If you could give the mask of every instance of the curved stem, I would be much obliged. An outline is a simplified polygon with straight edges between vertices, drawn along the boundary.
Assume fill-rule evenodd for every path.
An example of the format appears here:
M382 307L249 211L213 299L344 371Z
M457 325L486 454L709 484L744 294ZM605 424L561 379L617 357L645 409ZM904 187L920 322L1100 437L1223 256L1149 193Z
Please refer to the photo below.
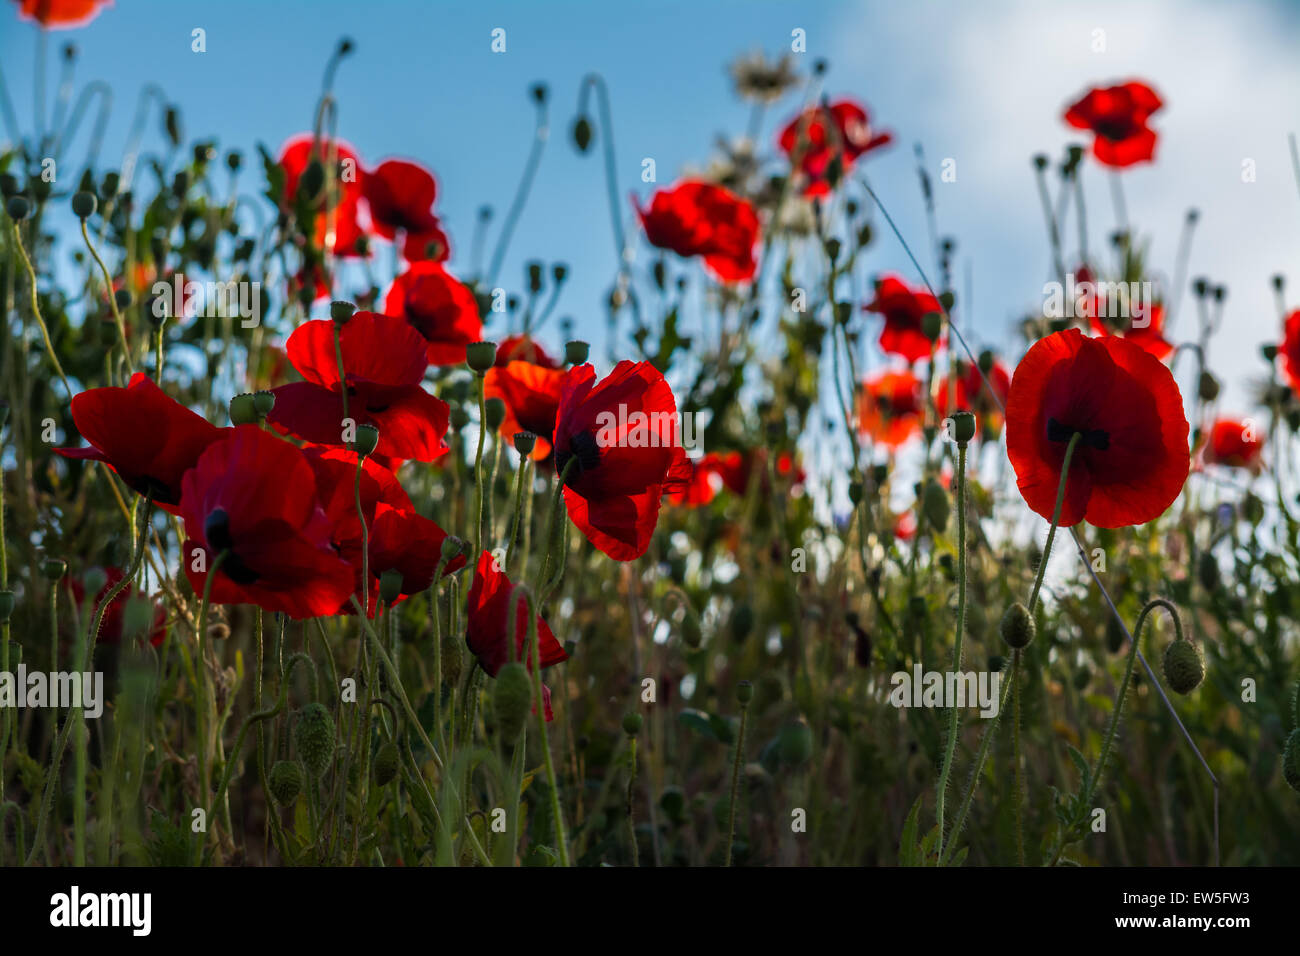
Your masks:
M126 335L125 324L118 306L111 275L107 267L90 238L87 227L87 221L83 218L80 223L82 233L85 244L101 271L110 305L129 372L134 373L134 365Z
M37 286L37 277L32 263L21 240L17 223L10 219L13 244L19 253L28 276L29 281L32 312L41 333L47 356L63 384L70 400L72 396L72 389L52 345L48 329L40 311Z

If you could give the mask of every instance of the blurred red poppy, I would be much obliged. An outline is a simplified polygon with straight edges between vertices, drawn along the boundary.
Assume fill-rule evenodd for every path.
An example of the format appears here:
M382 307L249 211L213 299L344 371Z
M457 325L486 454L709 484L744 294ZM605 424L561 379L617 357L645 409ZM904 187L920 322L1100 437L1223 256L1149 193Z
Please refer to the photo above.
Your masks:
M891 142L893 137L889 132L875 132L871 127L866 109L858 103L845 100L831 104L809 108L789 123L779 135L778 145L797 165L804 182L803 194L810 197L828 195L832 188L832 182L850 171L858 158Z
M433 583L446 533L437 523L416 513L412 507L404 509L380 506L369 532L370 554L369 567L375 581L386 571L395 570L402 574L401 595L408 596L428 589ZM466 565L466 556L462 553L448 563L443 575L457 571Z
M106 606L97 640L99 644L118 645L122 640L125 624L125 612L128 602L133 599L133 589L128 585ZM161 646L166 636L166 611L161 603L154 602L148 637L149 643L155 647ZM93 614L95 608L124 577L124 571L116 567L102 568L106 581L94 597L89 610ZM67 586L74 605L80 608L87 598L84 577L67 577ZM134 590L134 600L148 602L148 594L141 590Z
M1282 359L1283 372L1288 380L1293 391L1300 395L1300 308L1290 314L1284 322L1284 339L1279 348L1279 353Z
M945 418L956 410L968 410L976 413L986 432L995 436L1000 432L1003 421L1002 409L1005 405L1010 386L1011 377L1001 360L994 359L988 371L982 376L978 366L961 360L956 361L956 378L951 380L945 376L938 381L935 396L936 411L940 418ZM990 387L985 387L986 376ZM950 405L950 384L952 400Z
M734 494L742 496L748 493L752 477L757 469L760 493L770 494L770 487L767 468L768 452L766 448L757 448L705 456L712 470L719 475L724 486ZM798 466L789 452L782 452L776 457L776 471L779 476L790 479L792 487L802 485L806 477L802 468Z
M84 26L96 17L102 10L112 6L112 0L15 0L18 4L19 19L33 21L48 29L66 29Z
M925 314L942 312L938 299L922 288L909 288L899 277L888 275L876 283L875 298L863 309L884 316L884 323L879 342L881 349L887 353L901 355L910 362L929 357L933 343L922 331L922 321Z
M424 339L403 319L359 310L339 329L339 348L346 373L347 415L356 425L369 424L379 428L378 454L429 462L449 451L442 439L449 425L449 407L420 386L428 362ZM267 422L309 442L336 446L344 444L344 384L340 381L334 322L324 319L305 322L292 333L286 345L286 355L305 380L272 388L277 400Z
M1085 519L1094 526L1112 528L1146 523L1162 514L1180 494L1189 470L1188 426L1181 395L1170 371L1149 353L1121 337L1088 338L1075 328L1040 339L1029 351L1016 369L1007 402L1007 448L1022 495L1032 511L1050 520L1054 512L1065 451L1074 433L1082 436L1074 451L1060 522L1067 527Z
M465 346L482 338L482 325L476 300L472 292L449 273L441 264L431 261L413 262L409 269L395 279L385 298L384 307L385 314L402 317L426 339L428 363L441 366L461 364L466 361Z
M1094 133L1093 152L1098 161L1107 166L1122 168L1153 159L1157 136L1145 123L1162 105L1162 101L1151 87L1142 82L1132 81L1120 85L1089 90L1081 99L1069 106L1064 116L1065 122L1076 128L1088 130Z
M597 548L616 560L634 560L646 551L656 525L663 493L683 490L690 477L690 465L679 442L675 399L665 377L649 362L622 361L598 384L591 364L573 367L565 375L554 437L556 471L565 478L564 496L570 518Z
M240 425L209 447L184 477L181 510L187 538L181 552L181 562L195 594L202 594L219 554L227 553L211 582L211 600L215 603L248 603L298 619L334 614L353 593L356 574L332 544L330 520L318 501L316 475L306 455L294 445L254 425Z
M131 489L142 495L150 495L158 506L175 515L180 502L182 477L209 445L220 437L223 431L169 397L144 373L136 372L125 387L104 387L85 391L72 398L71 409L76 428L90 444L85 448L60 448L54 450L64 458L102 461L114 469Z
M544 461L551 454L553 433L565 376L564 370L548 368L525 361L511 361L506 366L489 368L484 380L485 396L500 398L505 403L506 413L499 432L508 439L520 432L529 432L538 437L531 456L536 461Z
M403 256L409 261L433 260L442 261L450 256L449 241L432 209L437 193L436 181L432 173L413 162L391 159L368 171L364 179L363 193L368 203L374 233L384 238L395 241L399 230L403 238Z
M1112 321L1102 318L1107 313L1100 296L1097 301L1098 308L1090 314L1090 324L1093 332L1098 335L1120 335L1126 340L1142 348L1162 361L1173 353L1175 346L1163 337L1164 306L1161 302L1147 303L1133 303L1131 319L1119 319L1119 327L1112 326Z
M1254 422L1231 419L1219 419L1213 425L1204 449L1204 463L1249 470L1257 474L1262 465L1261 456L1265 440Z
M319 211L316 218L316 232L312 238L316 245L337 257L357 257L361 255L358 242L364 235L359 219L360 202L364 194L364 173L357 154L348 144L323 138L318 140L309 132L291 138L282 146L279 163L285 173L284 200L290 211L299 199L299 187L305 173L314 159L323 167L332 157L337 166L334 177L326 176L316 195L305 198ZM336 199L333 203L325 188L329 181L333 183Z
M707 270L723 283L742 282L753 278L757 267L754 250L759 237L759 219L751 203L712 182L686 181L655 193L648 208L642 208L634 195L632 201L650 244L685 257L701 256Z
M858 426L861 433L868 436L876 443L886 448L898 448L920 431L923 406L922 388L919 379L909 370L880 372L864 382L858 397Z
M495 363L496 367L504 367L512 361L523 361L549 369L561 368L562 364L551 357L536 341L525 335L515 335L503 338L498 345Z

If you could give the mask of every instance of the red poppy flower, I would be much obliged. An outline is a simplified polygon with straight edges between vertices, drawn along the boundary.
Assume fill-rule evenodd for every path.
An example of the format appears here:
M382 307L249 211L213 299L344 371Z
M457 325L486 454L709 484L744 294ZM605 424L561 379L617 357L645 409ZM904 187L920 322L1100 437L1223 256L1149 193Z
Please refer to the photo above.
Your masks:
M1162 361L1174 352L1174 345L1166 340L1163 335L1164 306L1161 302L1147 303L1132 303L1132 320L1120 320L1125 325L1114 329L1109 322L1103 318L1107 311L1101 296L1095 298L1096 309L1091 311L1090 322L1093 333L1103 336L1118 334L1128 341L1142 348Z
M332 208L326 208L325 190L311 201L320 208L316 221L315 244L338 257L355 257L361 255L356 243L364 234L359 221L360 202L363 197L365 175L356 152L348 145L340 141L332 142L327 139L316 140L313 134L304 133L290 139L283 145L278 162L285 174L284 199L290 209L294 205L302 176L314 158L324 165L333 153L338 166L337 174L332 177L338 200Z
M45 29L64 29L81 27L93 20L102 10L112 5L112 0L16 0L19 6L19 19L37 22Z
M1282 360L1283 371L1289 382L1293 391L1300 394L1300 308L1290 314L1286 319L1284 325L1284 339L1279 348L1279 354Z
M484 551L479 558L468 599L466 635L467 646L485 672L494 677L511 658L509 643L509 610L513 587L507 575L498 568L490 553ZM533 662L532 649L529 640L529 623L526 603L521 595L516 601L515 644L513 659L524 662L531 673ZM567 655L544 619L537 615L538 643L541 669L547 668L567 660ZM548 721L552 718L548 695L544 700L545 716Z
M909 370L881 372L863 382L858 404L859 431L885 448L898 448L920 431L923 405L922 387L918 378Z
M187 537L180 558L195 594L202 594L220 552L227 553L212 581L211 600L215 603L249 603L299 619L334 614L353 593L356 575L347 561L339 555L332 543L330 520L318 502L316 475L306 455L294 445L254 425L240 425L209 447L184 477L181 509Z
M484 379L485 396L501 398L507 410L500 429L501 434L509 438L520 432L530 432L538 437L531 457L537 461L543 461L550 455L552 448L551 442L566 372L560 369L548 368L525 361L511 361L506 366L489 368Z
M54 451L66 458L101 461L113 468L131 489L142 495L151 495L159 506L174 515L181 500L181 479L208 446L224 432L169 397L145 373L135 372L127 387L103 387L82 392L72 399L71 410L77 429L90 444L87 448L59 448Z
M1095 132L1093 152L1098 161L1107 166L1122 168L1153 159L1157 134L1146 125L1148 118L1163 106L1158 95L1146 84L1134 81L1106 88L1094 88L1067 109L1064 119L1070 126Z
M515 335L504 338L498 345L495 363L496 367L504 367L512 361L523 361L549 369L562 368L562 364L551 357L541 346L527 335Z
M936 412L941 418L945 418L956 410L968 410L977 413L980 420L993 435L1000 432L1003 420L1002 409L1005 405L1012 378L1001 361L996 360L984 377L976 365L962 361L957 361L956 376L952 383L952 401L950 406L950 381L946 376L938 380L935 397ZM984 387L987 376L989 388Z
M655 193L648 208L642 208L634 195L632 201L650 243L656 247L669 250L683 257L701 256L708 271L721 281L729 283L748 281L753 278L757 267L754 250L759 237L759 222L757 214L750 203L718 185L696 181L687 181Z
M1220 419L1213 424L1204 451L1205 463L1245 469L1257 474L1262 465L1261 458L1264 441L1254 422L1229 419Z
M1162 514L1179 495L1189 470L1188 423L1183 411L1183 399L1170 371L1149 353L1121 337L1088 338L1075 328L1040 339L1029 351L1016 369L1007 402L1007 448L1022 495L1031 509L1048 520L1053 516L1066 446L1075 433L1081 434L1071 464L1060 522L1067 527L1085 519L1095 526L1112 528L1146 523Z
M675 483L666 491L671 504L687 507L696 507L710 504L723 482L716 468L718 456L710 452L699 459L686 459L681 471L683 480Z
M339 345L346 374L347 414L357 425L370 424L379 428L378 454L430 462L449 450L442 440L449 425L449 407L420 386L428 362L423 338L402 319L359 310L339 330ZM286 384L272 390L277 399L267 422L304 440L327 445L343 445L344 425L343 384L340 380L333 321L322 319L305 322L292 333L285 347L289 359L306 381Z
M123 636L126 606L132 598L132 588L128 585L105 608L97 640L99 644L119 645ZM163 642L167 634L165 608L156 601L153 605L153 614L148 637L151 645L158 648ZM124 570L114 567L102 568L106 580L90 605L90 613L94 614L94 609L124 577ZM86 600L85 582L83 578L71 577L67 578L67 586L74 605L79 609ZM135 600L148 601L147 593L138 589L135 594Z
M805 182L803 194L810 197L828 195L831 190L831 166L838 159L838 175L845 175L860 157L893 141L891 132L873 132L865 108L851 101L845 100L829 105L810 108L791 121L780 133L778 144L791 160L798 163L799 171Z
M724 486L734 494L742 496L748 493L752 476L758 470L760 492L766 494L770 493L767 465L767 448L758 448L742 451L732 451L706 457L709 461L709 465L720 477ZM801 485L806 477L803 469L797 466L789 452L781 452L777 459L776 470L778 475L791 478L794 486Z
M368 202L373 227L376 234L393 241L399 231L404 235L403 254L408 261L434 260L441 261L450 256L449 242L438 219L431 211L438 190L432 173L415 163L395 159L386 161L367 173L364 180L363 193Z
M942 312L938 299L922 288L910 288L897 276L887 275L876 284L874 300L863 308L867 311L880 314L885 318L879 342L881 349L885 352L902 356L910 362L929 357L933 343L922 331L922 318L930 312Z
M656 525L663 493L682 489L690 476L690 467L679 441L675 399L665 378L651 363L622 361L598 384L591 364L577 366L565 373L554 438L556 471L565 478L564 496L569 516L595 546L615 560L629 561L645 553Z
M896 539L905 542L910 540L915 536L918 526L915 510L910 509L897 515L894 520L893 527L893 532Z
M472 292L445 270L441 264L430 261L413 262L407 271L395 279L387 294L384 304L385 314L404 318L427 342L428 363L441 366L462 364L466 361L465 346L482 338L482 325L476 300Z
M407 596L427 590L433 583L446 533L437 523L416 513L413 508L380 507L369 532L370 550L369 569L376 581L385 571L396 570L402 575L401 595ZM462 553L444 567L444 576L465 567L466 557Z

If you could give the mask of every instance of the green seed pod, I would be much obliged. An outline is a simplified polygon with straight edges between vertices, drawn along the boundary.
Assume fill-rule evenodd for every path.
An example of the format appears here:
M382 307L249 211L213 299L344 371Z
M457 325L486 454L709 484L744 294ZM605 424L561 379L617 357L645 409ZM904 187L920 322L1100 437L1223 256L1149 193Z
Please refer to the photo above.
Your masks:
M1288 785L1300 794L1300 728L1296 728L1289 736L1283 752L1282 767L1284 778Z
M353 303L341 300L331 301L329 308L331 318L336 324L341 325L345 324L352 316L356 311L356 307Z
M498 397L486 398L485 405L485 419L487 427L490 432L497 432L505 418L506 408L504 400Z
M739 703L746 705L752 700L753 694L753 685L749 680L743 680L737 685L736 696Z
M6 210L9 216L16 222L20 222L26 219L30 212L31 208L30 202L23 195L17 194L10 197L6 203Z
M292 805L302 790L304 782L304 775L301 767L296 761L280 760L273 765L268 777L268 786L275 803L282 807Z
M42 564L42 573L49 581L57 581L63 577L67 569L66 561L62 559L51 557L47 557Z
M1000 630L1003 639L1012 649L1022 649L1026 647L1033 641L1036 631L1036 626L1033 618L1025 605L1018 602L1010 606L1005 613L1001 621Z
M798 766L804 764L811 758L813 747L813 737L811 728L803 717L784 725L779 732L777 739L777 753L782 762L791 766Z
M390 741L384 744L375 755L373 766L373 771L376 783L381 787L385 786L397 777L399 766L399 756L397 746Z
M1198 384L1198 394L1201 400L1205 402L1213 402L1218 396L1220 392L1220 385L1216 378L1208 371L1203 371L1200 376Z
M400 597L403 583L403 575L397 569L390 569L383 572L380 576L380 598L386 604L391 605Z
M584 115L578 117L573 126L572 131L573 142L580 153L586 153L590 146L593 134L590 120Z
M521 456L527 456L531 454L535 448L537 435L527 432L521 432L514 435L514 446L517 452Z
M942 316L939 312L928 312L922 316L921 325L923 334L932 342L937 341L942 332L942 327L943 323Z
M1180 694L1188 694L1202 682L1205 672L1205 665L1199 649L1189 641L1182 639L1177 639L1166 648L1163 658L1163 668L1166 680L1172 690Z
M501 736L508 742L517 740L532 707L532 688L529 674L523 663L513 662L503 665L496 676L493 692L493 710Z
M97 201L93 192L85 191L79 191L72 196L71 205L74 213L78 218L84 220L95 214L97 206Z
M462 553L466 542L462 539L453 535L447 535L443 540L440 547L440 557L445 561L449 563Z
M114 299L119 311L124 311L132 305L134 301L134 297L131 291L127 289L117 289L114 294Z
M970 411L957 411L951 416L953 424L952 429L952 438L960 444L965 444L972 440L976 433L976 418Z
M622 726L626 735L630 737L635 737L640 732L643 722L643 717L638 713L634 712L630 712L624 715L622 722Z
M379 430L376 426L368 424L361 424L356 427L355 438L352 444L352 449L359 457L364 458L374 453L379 439Z
M254 395L250 393L235 395L231 400L229 410L230 418L232 425L256 424L259 420L256 408L256 400Z
M321 778L335 760L335 726L334 721L327 709L319 703L309 703L299 713L294 728L294 743L299 757L313 778Z
M470 421L470 417L468 413L462 406L456 405L451 408L449 419L450 425L452 429L458 432L464 428Z
M276 399L275 393L264 390L254 393L253 398L254 408L259 418L264 419L270 414L274 407Z
M580 365L587 362L589 355L589 344L583 341L578 340L574 340L565 343L565 363L572 365Z
M947 491L938 481L931 479L924 488L922 505L924 514L926 518L937 532L941 533L946 530L951 512L951 499Z
M1198 560L1197 569L1198 580L1206 591L1213 592L1217 590L1221 582L1221 576L1218 561L1210 551L1202 552Z
M861 504L863 497L864 487L862 481L858 480L854 480L849 483L848 490L848 496L851 503L855 508Z
M486 341L480 341L469 344L466 349L467 363L476 374L483 375L495 364L497 346L494 342Z

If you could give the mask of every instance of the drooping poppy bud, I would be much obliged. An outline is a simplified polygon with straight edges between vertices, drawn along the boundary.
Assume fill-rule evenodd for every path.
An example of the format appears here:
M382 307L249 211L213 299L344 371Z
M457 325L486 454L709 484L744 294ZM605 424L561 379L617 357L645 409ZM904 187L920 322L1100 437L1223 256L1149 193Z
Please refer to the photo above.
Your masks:
M493 711L503 740L514 741L519 737L532 705L532 688L528 671L522 663L512 661L502 666L496 676L493 694Z
M373 766L373 770L376 783L381 787L385 786L397 777L399 766L399 756L397 748L393 742L389 741L384 744L376 754Z
M299 757L313 778L321 778L335 760L335 727L333 719L326 708L318 703L310 703L300 711L294 729L294 743Z
M1204 660L1198 648L1187 639L1177 639L1167 647L1163 657L1163 668L1166 680L1171 688L1179 694L1188 694L1202 682L1205 672Z
M1036 627L1033 617L1025 605L1018 602L1010 606L1004 614L1000 626L1001 637L1012 649L1022 649L1028 646L1035 637Z
M268 776L268 785L274 800L281 807L289 806L295 802L302 789L304 780L301 766L296 761L282 760L275 763Z

